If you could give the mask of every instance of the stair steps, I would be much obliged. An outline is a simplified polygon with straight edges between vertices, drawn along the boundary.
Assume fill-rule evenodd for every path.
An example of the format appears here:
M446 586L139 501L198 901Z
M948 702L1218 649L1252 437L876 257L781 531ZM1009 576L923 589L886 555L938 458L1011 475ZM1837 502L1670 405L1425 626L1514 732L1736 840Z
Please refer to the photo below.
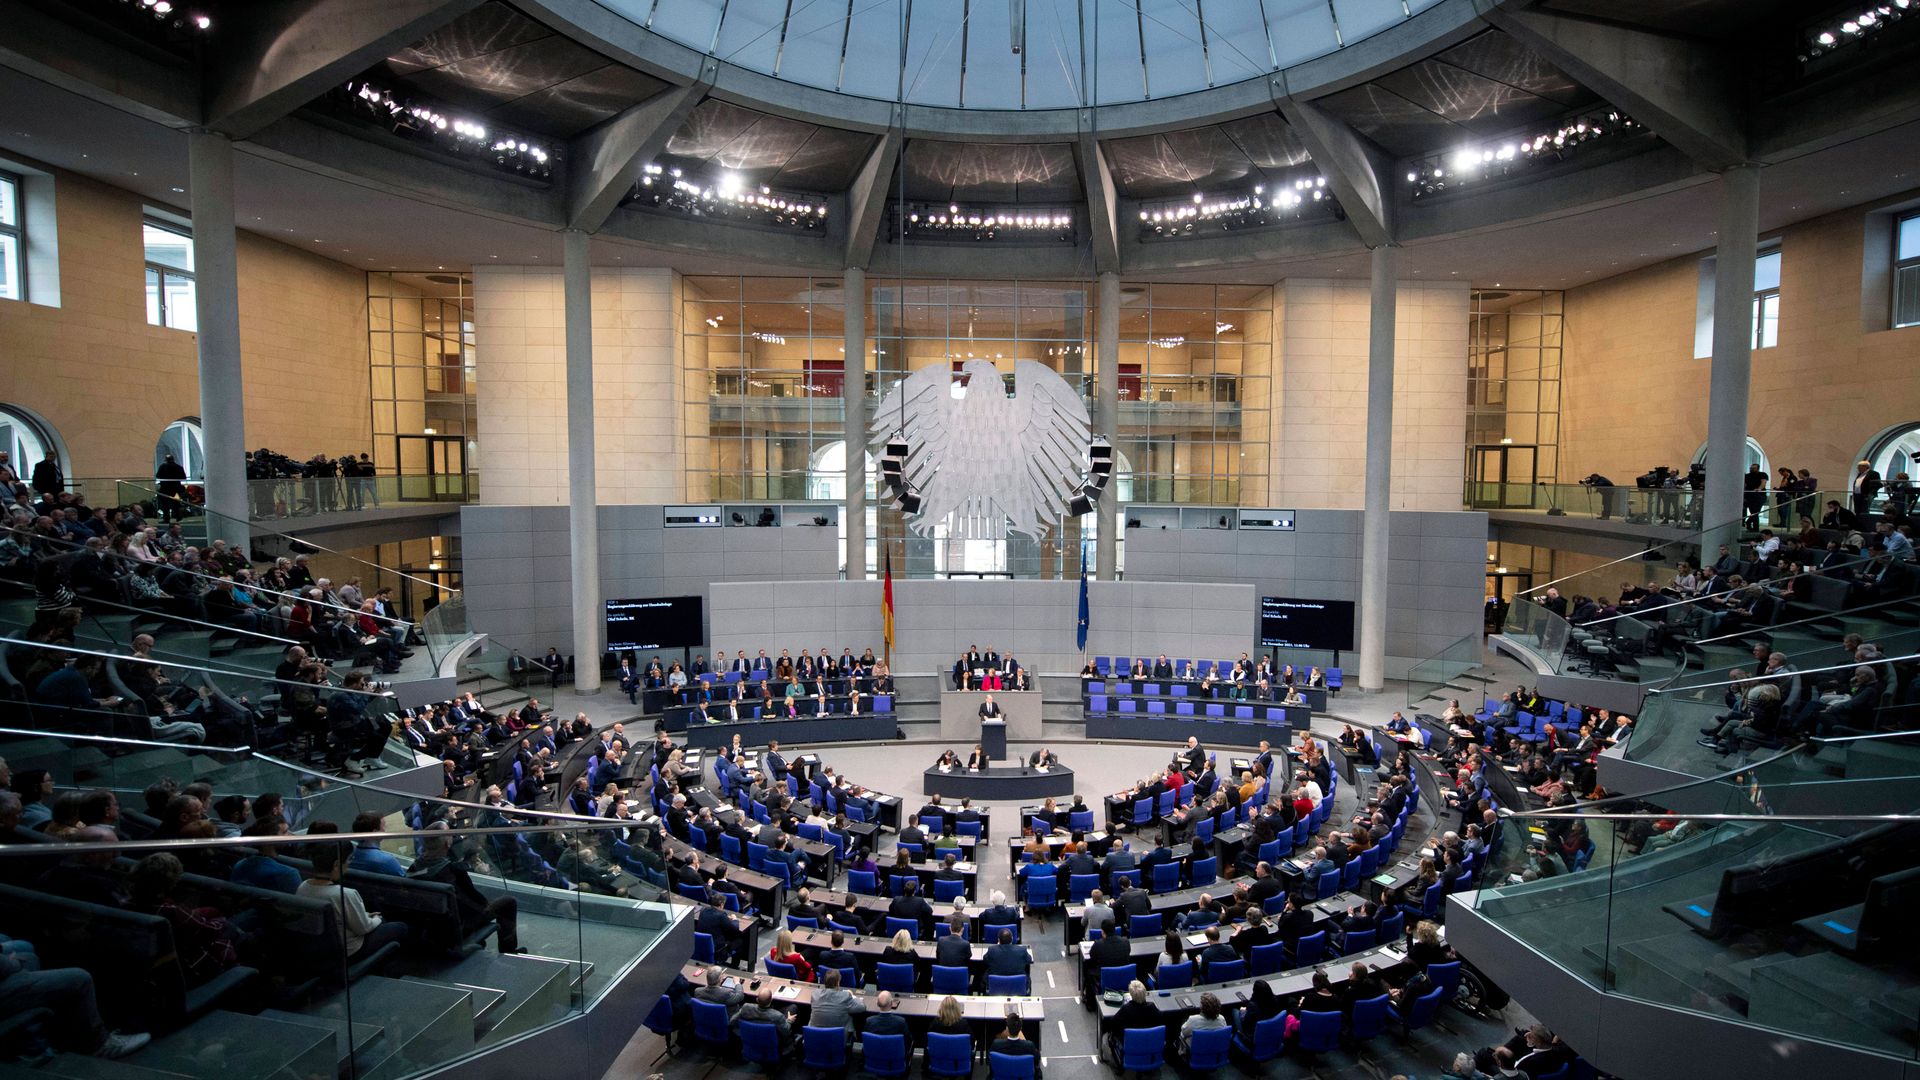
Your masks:
M335 1080L340 1063L334 1032L319 1024L283 1020L218 1010L203 1017L189 1027L155 1040L123 1061L128 1064L192 1077L218 1077L222 1080Z
M355 981L348 993L338 995L303 1010L307 1015L337 1019L362 1016L378 1017L385 1027L372 1046L355 1046L356 1054L379 1057L376 1067L358 1074L360 1080L385 1080L431 1068L471 1052L476 1047L473 993L451 986L377 976L365 976Z
M386 1045L379 1041L385 1029L371 1018L364 1018L349 1025L344 1019L318 1016L269 1008L258 1015L265 1018L327 1031L333 1035L336 1072L340 1076L360 1075L379 1064L378 1048ZM364 1048L356 1055L355 1048Z

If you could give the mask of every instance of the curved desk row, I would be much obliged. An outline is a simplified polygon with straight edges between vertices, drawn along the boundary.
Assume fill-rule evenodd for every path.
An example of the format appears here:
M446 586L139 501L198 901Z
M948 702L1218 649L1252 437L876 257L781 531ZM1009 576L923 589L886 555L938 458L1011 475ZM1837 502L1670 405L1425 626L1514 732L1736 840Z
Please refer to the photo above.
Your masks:
M996 766L974 771L960 769L944 772L934 766L925 769L923 793L951 799L968 798L984 801L1013 801L1073 794L1074 775L1071 769L1057 765L1045 771L1015 766Z
M1088 739L1117 739L1181 745L1190 735L1198 738L1202 746L1256 747L1262 739L1285 745L1290 730L1308 731L1311 714L1306 707L1256 704L1238 706L1215 714L1125 710L1087 713L1085 734Z
M1082 679L1083 699L1095 696L1188 699L1202 703L1218 702L1230 705L1250 703L1254 687L1223 683L1214 685L1210 693L1201 693L1202 683L1197 680L1135 679ZM1296 686L1306 704L1315 712L1327 712L1329 690L1321 687ZM1275 698L1283 695L1280 687L1272 687Z
M883 713L841 714L822 717L779 718L713 722L691 725L686 730L686 746L703 748L715 748L731 745L734 734L739 734L744 744L759 746L775 740L788 745L819 743L840 743L890 741L895 738L898 728L896 716L890 711Z

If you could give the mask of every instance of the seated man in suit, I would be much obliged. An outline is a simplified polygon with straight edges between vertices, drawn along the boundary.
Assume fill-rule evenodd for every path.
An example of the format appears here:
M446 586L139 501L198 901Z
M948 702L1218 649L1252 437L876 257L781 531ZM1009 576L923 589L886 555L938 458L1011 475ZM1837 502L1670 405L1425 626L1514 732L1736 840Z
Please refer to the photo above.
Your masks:
M1138 862L1142 880L1152 881L1152 868L1163 863L1169 863L1174 861L1173 853L1163 839Z
M897 918L909 918L917 920L923 929L931 925L933 914L932 908L928 901L918 894L918 878L906 881L903 893L890 902L887 914Z
M1182 769L1189 778L1197 777L1205 766L1206 755L1199 743L1197 737L1189 736L1184 750L1178 755Z
M1038 1045L1025 1037L1022 1019L1017 1011L1010 1011L1007 1016L1005 1029L1000 1036L994 1040L991 1046L991 1053L1029 1056L1033 1058L1034 1070L1037 1079L1041 1074L1041 1054Z
M1290 945L1298 941L1301 937L1314 932L1315 922L1311 910L1299 903L1297 898L1290 896L1280 915L1275 921L1275 929L1278 937Z
M1137 868L1137 858L1131 853L1127 841L1121 841L1117 847L1110 849L1105 859L1104 868L1108 876L1108 885L1117 892L1123 879L1131 880L1130 876Z
M998 926L1015 925L1020 922L1020 916L1016 909L1009 905L1004 891L996 889L991 892L988 906L980 915L982 926Z
M1032 768L1052 768L1058 766L1058 758L1050 749L1043 747L1036 750L1030 755L1028 763Z
M782 1048L783 1053L790 1049L794 1041L792 1027L795 1011L790 1008L784 1011L774 1007L772 985L762 985L754 1000L743 1005L736 1011L734 1019L736 1030L741 1022L762 1022L772 1024L776 1031L777 1044Z
M971 948L967 936L967 917L963 911L956 909L947 919L948 933L936 939L933 963L940 966L968 967L971 961Z
M1131 680L1142 680L1150 677L1150 670L1144 659L1136 659L1132 664L1127 674Z
M1116 879L1115 888L1121 890L1115 900L1115 906L1119 914L1131 917L1137 915L1148 915L1152 913L1152 903L1150 895L1145 889L1133 884L1131 878L1124 875Z
M723 901L718 895L714 895L696 918L695 928L697 932L709 935L713 941L715 961L724 964L734 963L743 934L724 909Z
M1208 970L1214 963L1240 960L1240 955L1233 946L1222 940L1221 931L1219 925L1211 925L1205 928L1204 933L1207 943L1195 957L1197 974L1196 981L1209 981L1211 977Z
M1116 919L1106 930L1101 938L1091 946L1083 968L1083 985L1087 994L1092 995L1098 988L1102 969L1108 967L1133 966L1132 947L1123 920Z
M1172 665L1164 653L1157 657L1152 668L1152 677L1156 679L1165 680L1173 678L1174 674Z
M875 998L873 1010L869 1012L862 1028L862 1036L907 1036L906 1050L911 1054L911 1037L906 1019L897 1012L898 1002L890 991L882 990Z
M1261 904L1281 891L1281 886L1269 863L1262 861L1255 866L1255 878L1249 885L1249 897L1256 904ZM1324 858L1325 848L1316 849L1319 855ZM1318 880L1310 874L1308 880L1312 882Z
M698 1000L721 1004L728 1009L730 1020L739 1007L745 1003L745 996L737 986L728 986L725 982L727 974L720 966L716 965L705 969L703 983L694 990L693 997Z
M984 959L986 975L1028 975L1032 962L1032 956L1026 948L1013 942L1013 931L1004 928L999 931L996 942L987 948Z

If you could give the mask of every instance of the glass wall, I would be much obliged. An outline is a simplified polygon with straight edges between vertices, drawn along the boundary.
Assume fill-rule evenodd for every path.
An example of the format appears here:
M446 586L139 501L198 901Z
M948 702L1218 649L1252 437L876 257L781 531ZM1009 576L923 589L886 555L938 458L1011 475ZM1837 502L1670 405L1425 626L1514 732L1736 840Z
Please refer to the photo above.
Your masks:
M686 381L687 498L697 501L833 498L843 492L845 453L842 404L845 299L840 278L686 278L683 283L683 368ZM1267 286L1129 285L1122 290L1116 490L1121 501L1230 505L1265 499L1273 292ZM1095 288L1091 282L986 282L873 278L867 287L867 382L870 407L876 409L901 378L929 366L992 362L1008 378L1019 360L1038 361L1059 374L1093 408ZM908 537L900 515L882 509L869 515L868 572L878 568L882 543L894 552L895 573L1071 576L1079 571L1078 545L1093 536L1093 518L1070 522L1038 541L1019 536L1002 541L950 539L941 525L928 537ZM869 468L869 500L877 499L877 474Z
M378 272L368 274L369 341L371 358L371 399L375 465L381 475L399 475L428 491L401 491L401 498L464 493L477 444L474 313L471 277L452 273Z
M1562 342L1563 294L1557 291L1479 290L1471 293L1467 436L1468 505L1490 507L1533 505L1539 494L1531 489L1533 484L1550 484L1559 479L1558 447Z

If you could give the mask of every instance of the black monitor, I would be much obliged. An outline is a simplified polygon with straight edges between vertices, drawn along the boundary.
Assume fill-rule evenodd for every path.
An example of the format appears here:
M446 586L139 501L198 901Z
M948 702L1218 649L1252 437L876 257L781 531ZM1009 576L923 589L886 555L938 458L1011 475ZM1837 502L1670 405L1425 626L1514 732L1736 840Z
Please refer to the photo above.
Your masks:
M703 642L703 601L699 595L605 601L605 619L608 650L621 651L692 647Z
M1355 603L1349 601L1263 596L1261 600L1259 633L1261 647L1268 648L1344 651L1353 649Z

